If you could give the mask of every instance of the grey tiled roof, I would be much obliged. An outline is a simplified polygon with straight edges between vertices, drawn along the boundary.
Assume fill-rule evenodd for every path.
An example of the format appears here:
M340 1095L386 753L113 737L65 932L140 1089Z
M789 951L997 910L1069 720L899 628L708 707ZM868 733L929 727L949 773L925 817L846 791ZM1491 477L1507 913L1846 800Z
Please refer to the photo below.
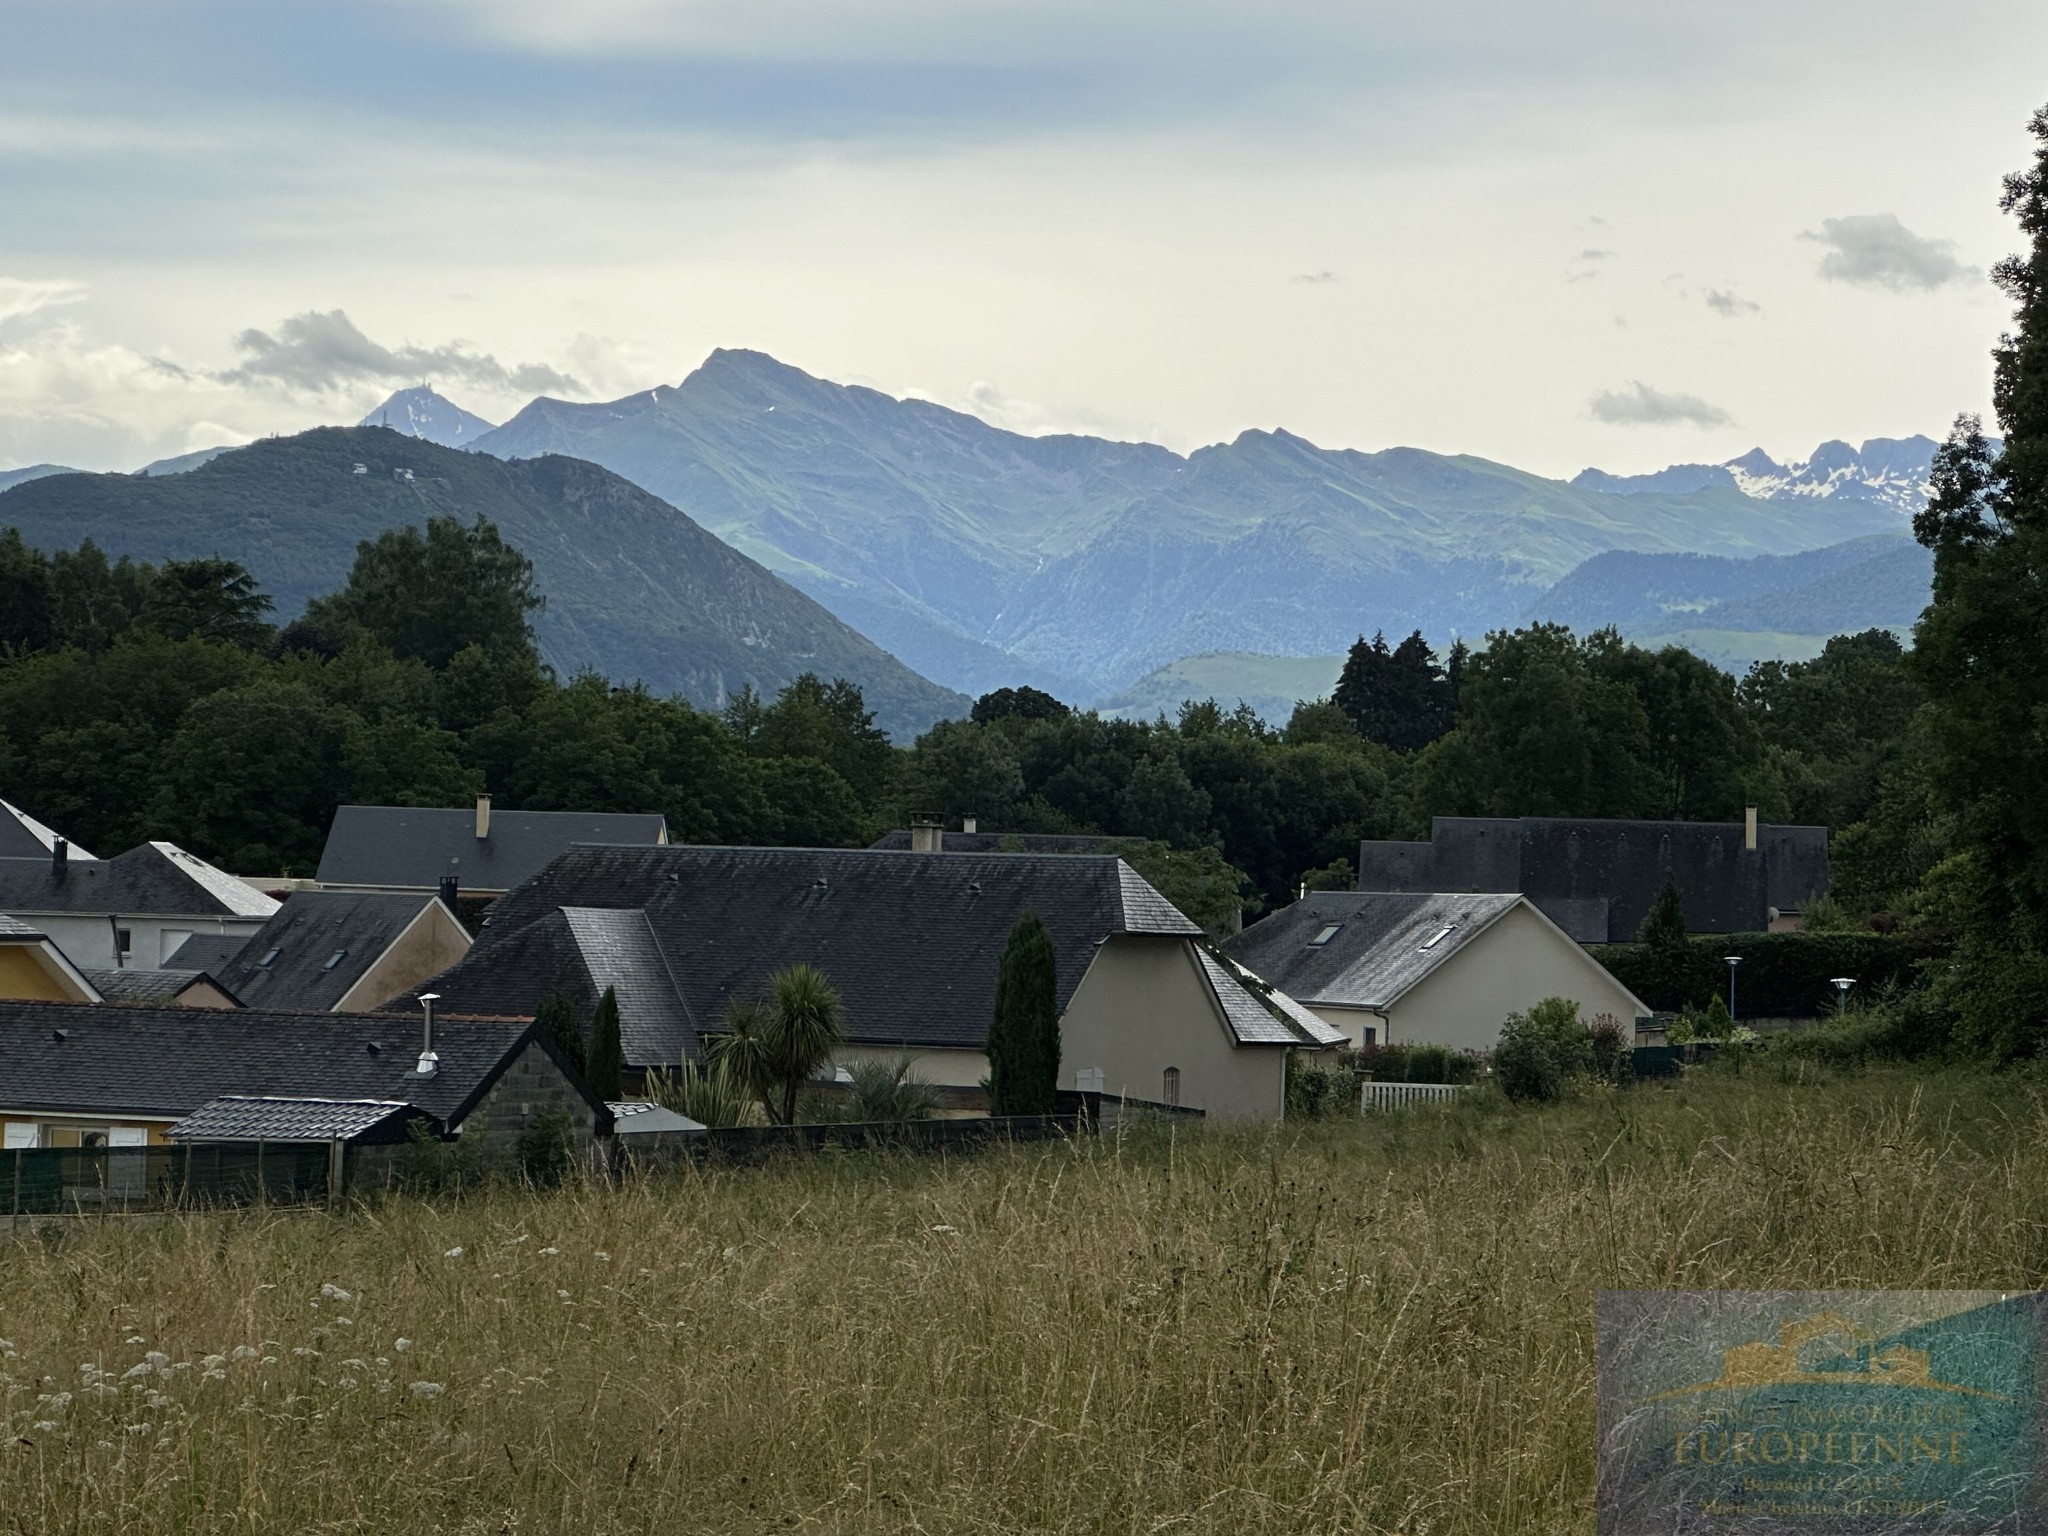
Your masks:
M1316 892L1249 927L1224 944L1227 955L1300 1002L1377 1010L1388 1007L1523 899L1519 894ZM1310 942L1329 926L1337 930L1324 944Z
M945 853L994 853L1003 852L1081 854L1116 853L1119 844L1140 842L1144 839L1093 834L1021 834L979 830L973 833L943 830L941 847ZM879 851L908 851L912 845L910 830L899 828L886 833L869 846Z
M39 928L34 925L4 914L0 914L0 938L20 942L41 940L47 937Z
M172 968L202 972L218 978L247 945L251 937L248 933L226 934L195 933L181 944L165 963Z
M47 1112L183 1116L218 1096L371 1098L410 1103L453 1128L532 1036L526 1023L436 1018L434 1039L441 1070L431 1079L416 1075L422 1030L420 1016L365 1015L0 1001L0 1094L8 1108Z
M847 1036L858 1044L981 1049L992 1014L997 964L1014 924L1033 911L1046 923L1055 947L1058 1004L1063 1010L1105 937L1124 932L1196 937L1201 931L1117 859L1098 855L919 855L892 851L678 847L578 847L496 903L466 959L430 983L448 1013L530 1015L549 991L575 992L586 1010L595 1002L595 978L563 908L644 912L653 947L629 951L643 997L662 1001L671 985L678 998L664 1030L649 1030L660 1054L626 1055L630 1066L662 1065L695 1050L696 1029L716 1029L732 999L758 997L771 973L801 960L821 967L845 997ZM607 951L625 962L630 924L621 922Z
M54 871L51 858L0 858L0 911L16 914L49 912L195 916L268 917L279 903L167 842L145 843L109 860L69 859L61 876Z
M179 1140L261 1140L291 1142L353 1141L364 1144L407 1140L409 1124L417 1119L438 1132L440 1124L405 1102L383 1100L345 1100L318 1098L223 1096L207 1102L168 1128L169 1137Z
M292 893L262 928L242 942L233 957L212 973L247 1006L296 1010L332 1010L436 896L338 891L299 891ZM181 947L172 960L181 964L196 938Z
M620 1014L622 1048L629 1063L678 1062L693 1052L696 1032L644 911L565 906L559 911L581 956L593 999L613 988Z
M1234 1038L1241 1045L1265 1044L1322 1047L1339 1044L1348 1038L1343 1032L1323 1023L1305 1008L1250 974L1234 962L1202 946L1197 949L1207 982L1222 1008Z
M465 891L503 891L534 876L551 861L578 843L654 845L666 834L662 815L492 810L488 838L476 838L474 807L460 809L344 806L336 809L317 872L321 884L435 891L443 876L454 876Z
M0 799L0 857L49 858L58 834L19 808ZM74 857L90 859L93 855L75 846L71 851Z
M89 969L80 971L107 1002L125 1004L172 1004L189 988L198 983L213 979L200 970L166 969Z

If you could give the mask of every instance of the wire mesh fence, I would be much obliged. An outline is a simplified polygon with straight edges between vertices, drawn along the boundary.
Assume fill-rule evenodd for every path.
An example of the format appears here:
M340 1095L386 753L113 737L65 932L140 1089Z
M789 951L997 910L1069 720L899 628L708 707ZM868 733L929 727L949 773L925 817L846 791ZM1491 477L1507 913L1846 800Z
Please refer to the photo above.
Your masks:
M0 1209L12 1216L136 1212L198 1206L320 1203L329 1197L330 1150L325 1144L229 1142L123 1147L9 1149L0 1153Z

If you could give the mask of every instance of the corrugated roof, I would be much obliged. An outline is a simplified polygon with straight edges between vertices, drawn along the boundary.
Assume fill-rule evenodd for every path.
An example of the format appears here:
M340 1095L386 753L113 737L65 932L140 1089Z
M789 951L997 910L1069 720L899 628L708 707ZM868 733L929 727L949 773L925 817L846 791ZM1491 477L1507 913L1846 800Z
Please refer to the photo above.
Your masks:
M364 1141L381 1142L405 1140L410 1123L418 1119L438 1131L438 1123L403 1101L224 1096L203 1105L170 1127L167 1134L175 1140L260 1140L290 1142Z
M233 958L213 973L247 1006L299 1010L331 1010L437 897L405 894L343 891L300 891L292 893L263 927L240 942ZM172 957L173 963L184 963L194 937Z
M422 1033L420 1016L356 1015L0 1001L0 1092L9 1107L31 1111L183 1116L218 1096L319 1097L408 1101L451 1127L516 1054L532 1032L526 1024L436 1018L435 1043L441 1070L429 1079L415 1073Z
M109 860L69 858L61 875L54 871L51 858L0 858L0 910L14 914L55 912L248 918L265 918L276 911L279 903L232 876L165 842L145 843Z
M1300 1002L1377 1010L1390 1006L1468 942L1525 898L1513 893L1453 893L1316 892L1251 926L1225 944L1225 953ZM1321 943L1311 942L1334 929Z
M661 1054L626 1057L631 1066L669 1065L695 1049L696 1028L716 1029L732 999L758 997L772 972L802 960L822 968L845 997L847 1036L856 1043L980 1049L992 1015L997 964L1012 928L1027 913L1036 912L1054 938L1058 1004L1063 1010L1103 939L1116 932L1197 936L1201 931L1118 859L1104 856L965 854L944 857L868 850L578 847L495 904L471 952L428 986L451 1014L530 1015L550 990L577 992L586 1011L595 1001L594 976L563 909L587 908L644 912L653 947L632 949L631 965L648 998L661 999L671 977L679 1001L665 1032L649 1031Z
M487 838L475 837L475 807L457 809L362 806L341 806L335 811L318 870L318 880L326 885L435 890L443 876L454 876L463 890L503 892L534 876L550 862L578 843L652 846L667 835L662 815L492 810Z

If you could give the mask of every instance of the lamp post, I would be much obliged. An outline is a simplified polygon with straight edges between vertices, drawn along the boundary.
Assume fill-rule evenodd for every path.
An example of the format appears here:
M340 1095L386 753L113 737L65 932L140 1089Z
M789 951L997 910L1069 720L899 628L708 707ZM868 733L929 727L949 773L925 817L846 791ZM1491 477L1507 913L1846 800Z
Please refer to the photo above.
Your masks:
M1728 1008L1731 1022L1736 1018L1736 971L1741 962L1741 956L1732 954L1724 956L1729 972Z
M1836 988L1838 996L1838 1014L1846 1011L1846 1001L1848 993L1855 983L1855 977L1836 977L1831 979L1832 985Z

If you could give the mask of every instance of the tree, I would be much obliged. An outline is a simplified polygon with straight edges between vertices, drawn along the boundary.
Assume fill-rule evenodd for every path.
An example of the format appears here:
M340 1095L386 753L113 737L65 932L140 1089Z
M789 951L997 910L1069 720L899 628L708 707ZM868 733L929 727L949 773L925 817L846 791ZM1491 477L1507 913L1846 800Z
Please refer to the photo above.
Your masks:
M1580 1017L1578 1005L1568 998L1545 998L1526 1013L1511 1014L1503 1027L1493 1054L1493 1066L1503 1091L1513 1101L1538 1103L1557 1101L1573 1081L1590 1075L1595 1064L1592 1036Z
M747 1084L773 1123L794 1124L798 1097L805 1083L830 1061L844 1039L842 998L821 969L800 962L771 974L765 1000L733 999L727 1007L724 1032L708 1043L709 1066Z
M592 1016L587 1063L584 1073L586 1083L593 1095L606 1102L623 1097L622 1071L623 1057L619 1008L614 987L607 986Z
M215 557L165 563L148 583L136 621L171 640L198 638L250 650L268 649L277 632L265 617L274 607L272 599L259 588L250 572L238 562Z
M1681 898L1674 882L1668 878L1639 927L1636 941L1661 949L1683 949L1689 935Z
M1068 718L1072 712L1068 706L1050 694L1029 686L1005 687L981 696L971 708L970 718L974 724L986 725L1007 719L1032 720L1058 720Z
M424 528L393 529L360 544L346 584L340 592L309 603L305 619L310 626L354 625L371 633L398 656L417 658L438 670L471 644L508 657L533 652L531 616L545 606L534 586L532 561L503 541L496 526L481 516L470 526L450 517L433 517Z
M1245 873L1226 862L1214 847L1180 850L1166 842L1116 843L1107 850L1115 852L1177 909L1219 941L1239 931L1247 904L1256 913L1262 904Z
M554 991L543 998L536 1009L535 1020L536 1033L552 1047L557 1055L580 1076L585 1074L585 1044L583 1031L574 1001L566 994Z
M2041 637L2048 632L2048 106L2028 126L2038 142L2032 166L2007 178L2001 207L2015 216L2031 247L1996 264L1992 276L2015 304L2015 327L1994 348L1993 401L2005 441L1994 449L1975 418L1963 417L1935 457L1933 496L1915 522L1915 534L1936 557L1932 601L1917 629L1916 661L1933 715L1934 793L1955 819L1970 888L1954 996L1964 1039L2003 1055L2032 1055L2048 1044L2048 800L2039 791L2048 778L2048 668L2042 665Z
M1332 699L1354 724L1359 735L1402 752L1414 752L1448 732L1455 722L1456 702L1454 686L1418 629L1390 651L1381 632L1369 644L1361 637L1348 655Z
M988 1090L991 1113L999 1116L1047 1114L1054 1108L1060 1060L1055 947L1043 923L1035 913L1028 913L1013 927L999 963L994 1013L987 1044L990 1073Z

